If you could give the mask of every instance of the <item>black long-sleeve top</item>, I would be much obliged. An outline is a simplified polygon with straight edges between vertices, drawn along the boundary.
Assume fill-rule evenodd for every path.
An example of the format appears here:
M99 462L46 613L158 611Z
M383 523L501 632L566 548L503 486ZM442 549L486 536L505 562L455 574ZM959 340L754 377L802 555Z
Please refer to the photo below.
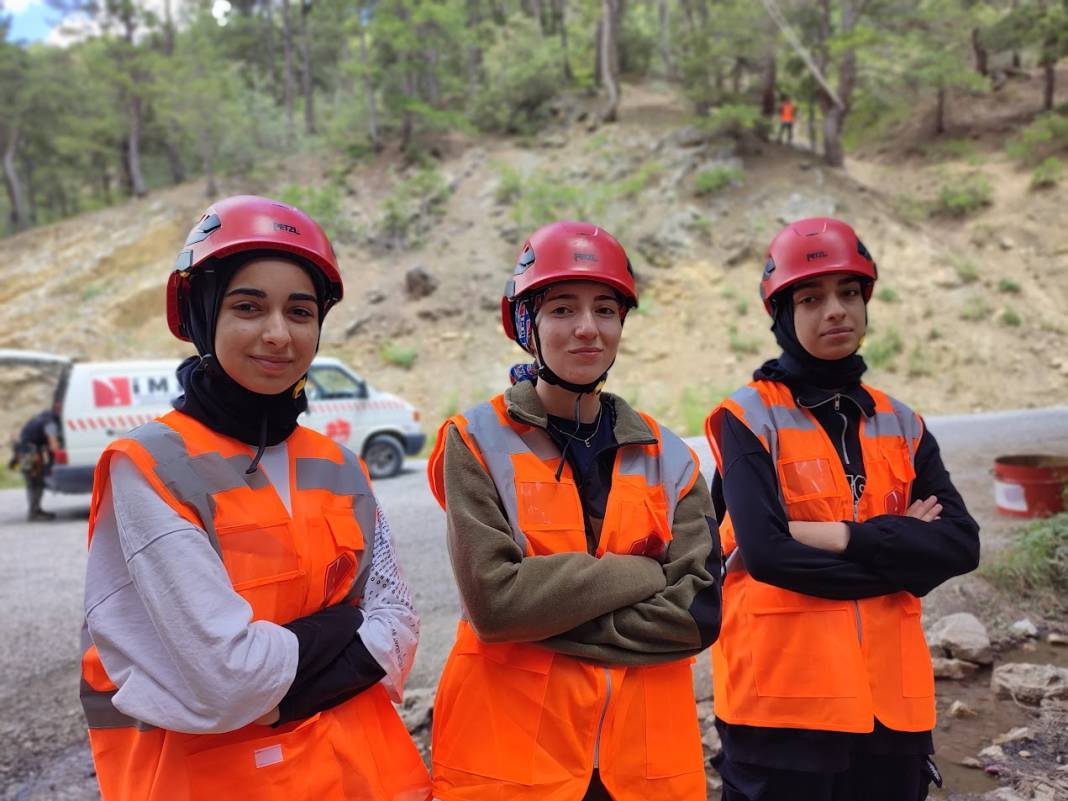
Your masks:
M925 428L914 459L916 474L909 503L934 495L943 506L940 519L928 522L901 515L880 515L863 522L845 521L850 529L849 545L840 555L798 543L790 536L787 517L779 498L776 468L767 450L743 423L728 412L724 417L721 436L722 472L713 476L712 495L719 519L730 510L736 541L749 574L758 581L817 597L852 600L906 591L921 597L951 577L975 569L979 556L978 525L969 514L944 465L935 438ZM784 769L838 771L848 767L850 750L877 753L933 753L931 733L892 732L877 721L874 732L865 736L831 732L742 726L716 722L730 759ZM859 435L859 416L874 414L874 401L861 387L845 392L795 391L796 402L810 409L835 446L857 501L862 496L866 480Z

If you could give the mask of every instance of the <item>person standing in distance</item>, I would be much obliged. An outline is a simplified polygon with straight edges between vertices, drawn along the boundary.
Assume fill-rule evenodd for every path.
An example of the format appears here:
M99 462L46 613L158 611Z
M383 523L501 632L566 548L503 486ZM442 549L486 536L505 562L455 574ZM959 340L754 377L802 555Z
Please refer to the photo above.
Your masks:
M706 798L706 778L690 668L692 657L716 639L719 625L719 543L708 494L692 449L651 417L634 411L622 398L601 391L617 353L626 315L639 302L633 272L623 247L604 230L586 223L557 222L537 230L524 245L501 303L504 332L536 359L513 368L511 389L443 423L427 469L431 488L446 512L448 547L464 611L437 693L432 736L434 795L441 801L696 801Z
M89 525L81 694L103 801L217 801L244 798L277 801L427 801L430 778L395 708L414 657L419 625L406 582L396 566L390 531L359 458L332 440L296 423L307 404L304 387L327 311L342 298L342 282L330 242L315 221L298 209L264 198L239 195L213 204L191 230L167 286L167 309L170 332L198 349L177 370L184 392L173 410L110 444L97 465Z
M787 225L771 242L760 290L782 355L758 367L751 382L717 407L707 419L706 432L718 467L711 488L727 554L723 627L712 653L716 722L724 747L717 763L727 801L920 801L940 778L933 762L934 677L921 622L921 598L950 577L972 571L979 562L979 531L943 465L937 443L920 417L902 402L860 381L866 366L857 352L867 327L867 307L877 276L875 261L849 224L830 218L812 218Z
M18 439L14 442L12 456L8 465L10 469L19 468L26 486L28 510L27 521L53 520L56 513L43 510L41 504L46 485L45 480L54 462L56 452L62 448L60 437L60 418L61 404L57 401L49 408L32 417L21 429Z

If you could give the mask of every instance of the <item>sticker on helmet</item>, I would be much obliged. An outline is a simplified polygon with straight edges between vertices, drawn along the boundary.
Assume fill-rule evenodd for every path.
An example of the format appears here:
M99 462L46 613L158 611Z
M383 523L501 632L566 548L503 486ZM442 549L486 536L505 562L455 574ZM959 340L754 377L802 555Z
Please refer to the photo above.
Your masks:
M806 254L806 261L810 261L809 262L828 257L827 252L823 251L814 251Z
M296 227L284 223L278 222L274 222L274 230L284 231L290 233L297 235L300 235L300 233Z
M575 252L574 255L574 260L577 262L581 261L597 263L599 260L596 254L591 253Z

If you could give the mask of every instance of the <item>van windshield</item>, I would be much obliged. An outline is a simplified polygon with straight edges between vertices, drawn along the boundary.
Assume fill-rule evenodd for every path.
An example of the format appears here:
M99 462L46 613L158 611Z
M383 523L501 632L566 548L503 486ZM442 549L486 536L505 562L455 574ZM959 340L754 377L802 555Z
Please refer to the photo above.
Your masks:
M309 373L309 380L306 391L310 401L364 398L367 392L363 386L347 373L335 367L312 367Z

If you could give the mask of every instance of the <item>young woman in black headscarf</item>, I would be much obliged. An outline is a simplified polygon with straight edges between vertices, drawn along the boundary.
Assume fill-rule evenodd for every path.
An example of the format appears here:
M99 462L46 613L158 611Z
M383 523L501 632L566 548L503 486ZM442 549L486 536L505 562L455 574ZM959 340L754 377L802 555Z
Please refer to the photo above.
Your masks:
M927 796L929 781L941 782L933 762L934 681L920 617L922 596L949 578L976 568L979 554L978 529L944 468L936 440L908 406L861 381L866 366L858 351L867 327L867 307L877 275L875 262L850 226L835 219L815 218L788 225L771 242L760 291L782 354L757 368L751 381L712 412L705 428L718 467L712 488L726 556L723 625L713 656L717 726L724 746L716 765L723 778L723 801L919 801Z

